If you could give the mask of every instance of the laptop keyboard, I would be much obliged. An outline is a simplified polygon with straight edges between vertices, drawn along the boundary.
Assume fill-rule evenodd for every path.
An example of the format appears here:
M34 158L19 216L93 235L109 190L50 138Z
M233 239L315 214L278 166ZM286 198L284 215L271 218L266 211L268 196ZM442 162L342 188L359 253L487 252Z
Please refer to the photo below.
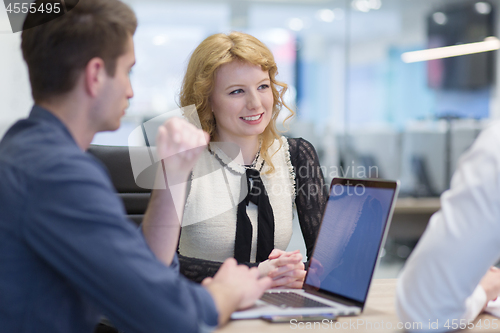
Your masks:
M295 308L300 308L304 307L308 308L313 307L333 307L333 306L322 303L303 296L299 294L291 292L275 292L271 293L265 293L261 298L261 300L276 306L284 308L290 307Z

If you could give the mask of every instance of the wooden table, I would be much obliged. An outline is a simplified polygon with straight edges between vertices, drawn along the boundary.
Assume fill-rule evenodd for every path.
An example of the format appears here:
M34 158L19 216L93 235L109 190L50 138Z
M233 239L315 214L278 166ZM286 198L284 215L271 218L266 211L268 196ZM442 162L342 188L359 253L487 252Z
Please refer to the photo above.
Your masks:
M440 198L417 198L407 197L405 198L398 198L396 202L395 213L400 214L432 214L440 209Z
M400 239L412 239L416 240L421 236L425 229L431 216L440 209L440 198L408 198L398 198L396 204L392 221L391 227L389 231L389 237Z
M396 279L377 279L373 281L368 298L367 304L363 312L360 316L350 317L339 317L338 321L326 324L316 323L316 328L313 327L314 323L304 323L304 326L297 326L289 324L273 324L265 322L261 320L244 320L232 321L222 328L216 331L222 333L267 333L265 332L273 333L307 331L313 330L320 331L359 332L404 332L404 329L397 329L405 325L399 321L396 315L394 302L395 298ZM496 331L500 331L500 319L489 315L481 314L473 324L478 325L480 319L483 325L482 328L475 328L467 331L473 332ZM493 319L498 326L497 330L489 329L485 329L483 324L485 320L489 320L490 327ZM428 326L428 322L421 324L425 327Z

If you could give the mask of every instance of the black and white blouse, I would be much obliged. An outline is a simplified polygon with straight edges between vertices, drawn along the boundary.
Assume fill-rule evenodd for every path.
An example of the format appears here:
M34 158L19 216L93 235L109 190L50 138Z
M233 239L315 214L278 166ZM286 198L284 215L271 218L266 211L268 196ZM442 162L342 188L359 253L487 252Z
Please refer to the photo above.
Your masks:
M237 164L227 151L212 146L210 151L206 151L194 168L184 211L183 222L178 251L181 273L195 282L200 282L205 278L215 274L224 260L234 255L235 230L236 226L236 207L240 200L241 177L245 172L244 166ZM256 169L263 169L261 175L274 213L275 227L274 247L285 250L290 240L292 232L292 211L294 203L307 250L307 257L310 258L317 235L328 196L328 188L325 183L316 151L309 142L301 138L282 138L282 144L278 140L269 148L275 170L272 174L266 174L262 158L256 161ZM258 207L250 203L246 211L252 223L253 231L251 259L247 266L258 266L255 261L257 213Z

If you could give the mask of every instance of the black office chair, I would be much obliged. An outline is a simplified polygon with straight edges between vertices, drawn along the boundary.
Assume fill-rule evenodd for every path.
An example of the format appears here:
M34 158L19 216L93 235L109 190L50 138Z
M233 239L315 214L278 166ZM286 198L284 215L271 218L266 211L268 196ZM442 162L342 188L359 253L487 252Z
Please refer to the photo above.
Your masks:
M134 222L139 225L141 223L149 201L151 190L138 187L135 181L130 160L128 147L91 145L88 152L97 158L107 167L113 184L124 203L128 217ZM94 333L119 333L119 331L113 327L109 321L103 318L99 324L95 328Z
M151 190L139 187L136 183L133 173L129 153L129 147L117 146L109 146L91 145L88 152L97 158L107 167L113 184L124 203L128 217L137 224L141 223L149 201ZM135 147L132 149L148 149L145 147Z

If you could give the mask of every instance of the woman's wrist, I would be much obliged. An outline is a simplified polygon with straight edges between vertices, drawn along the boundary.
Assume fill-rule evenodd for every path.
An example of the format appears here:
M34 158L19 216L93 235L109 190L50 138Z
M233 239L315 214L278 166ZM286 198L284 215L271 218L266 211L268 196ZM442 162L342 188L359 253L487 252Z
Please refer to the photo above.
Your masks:
M258 268L260 278L267 276L272 269L273 269L272 265L271 260L268 259L264 261L259 263Z

